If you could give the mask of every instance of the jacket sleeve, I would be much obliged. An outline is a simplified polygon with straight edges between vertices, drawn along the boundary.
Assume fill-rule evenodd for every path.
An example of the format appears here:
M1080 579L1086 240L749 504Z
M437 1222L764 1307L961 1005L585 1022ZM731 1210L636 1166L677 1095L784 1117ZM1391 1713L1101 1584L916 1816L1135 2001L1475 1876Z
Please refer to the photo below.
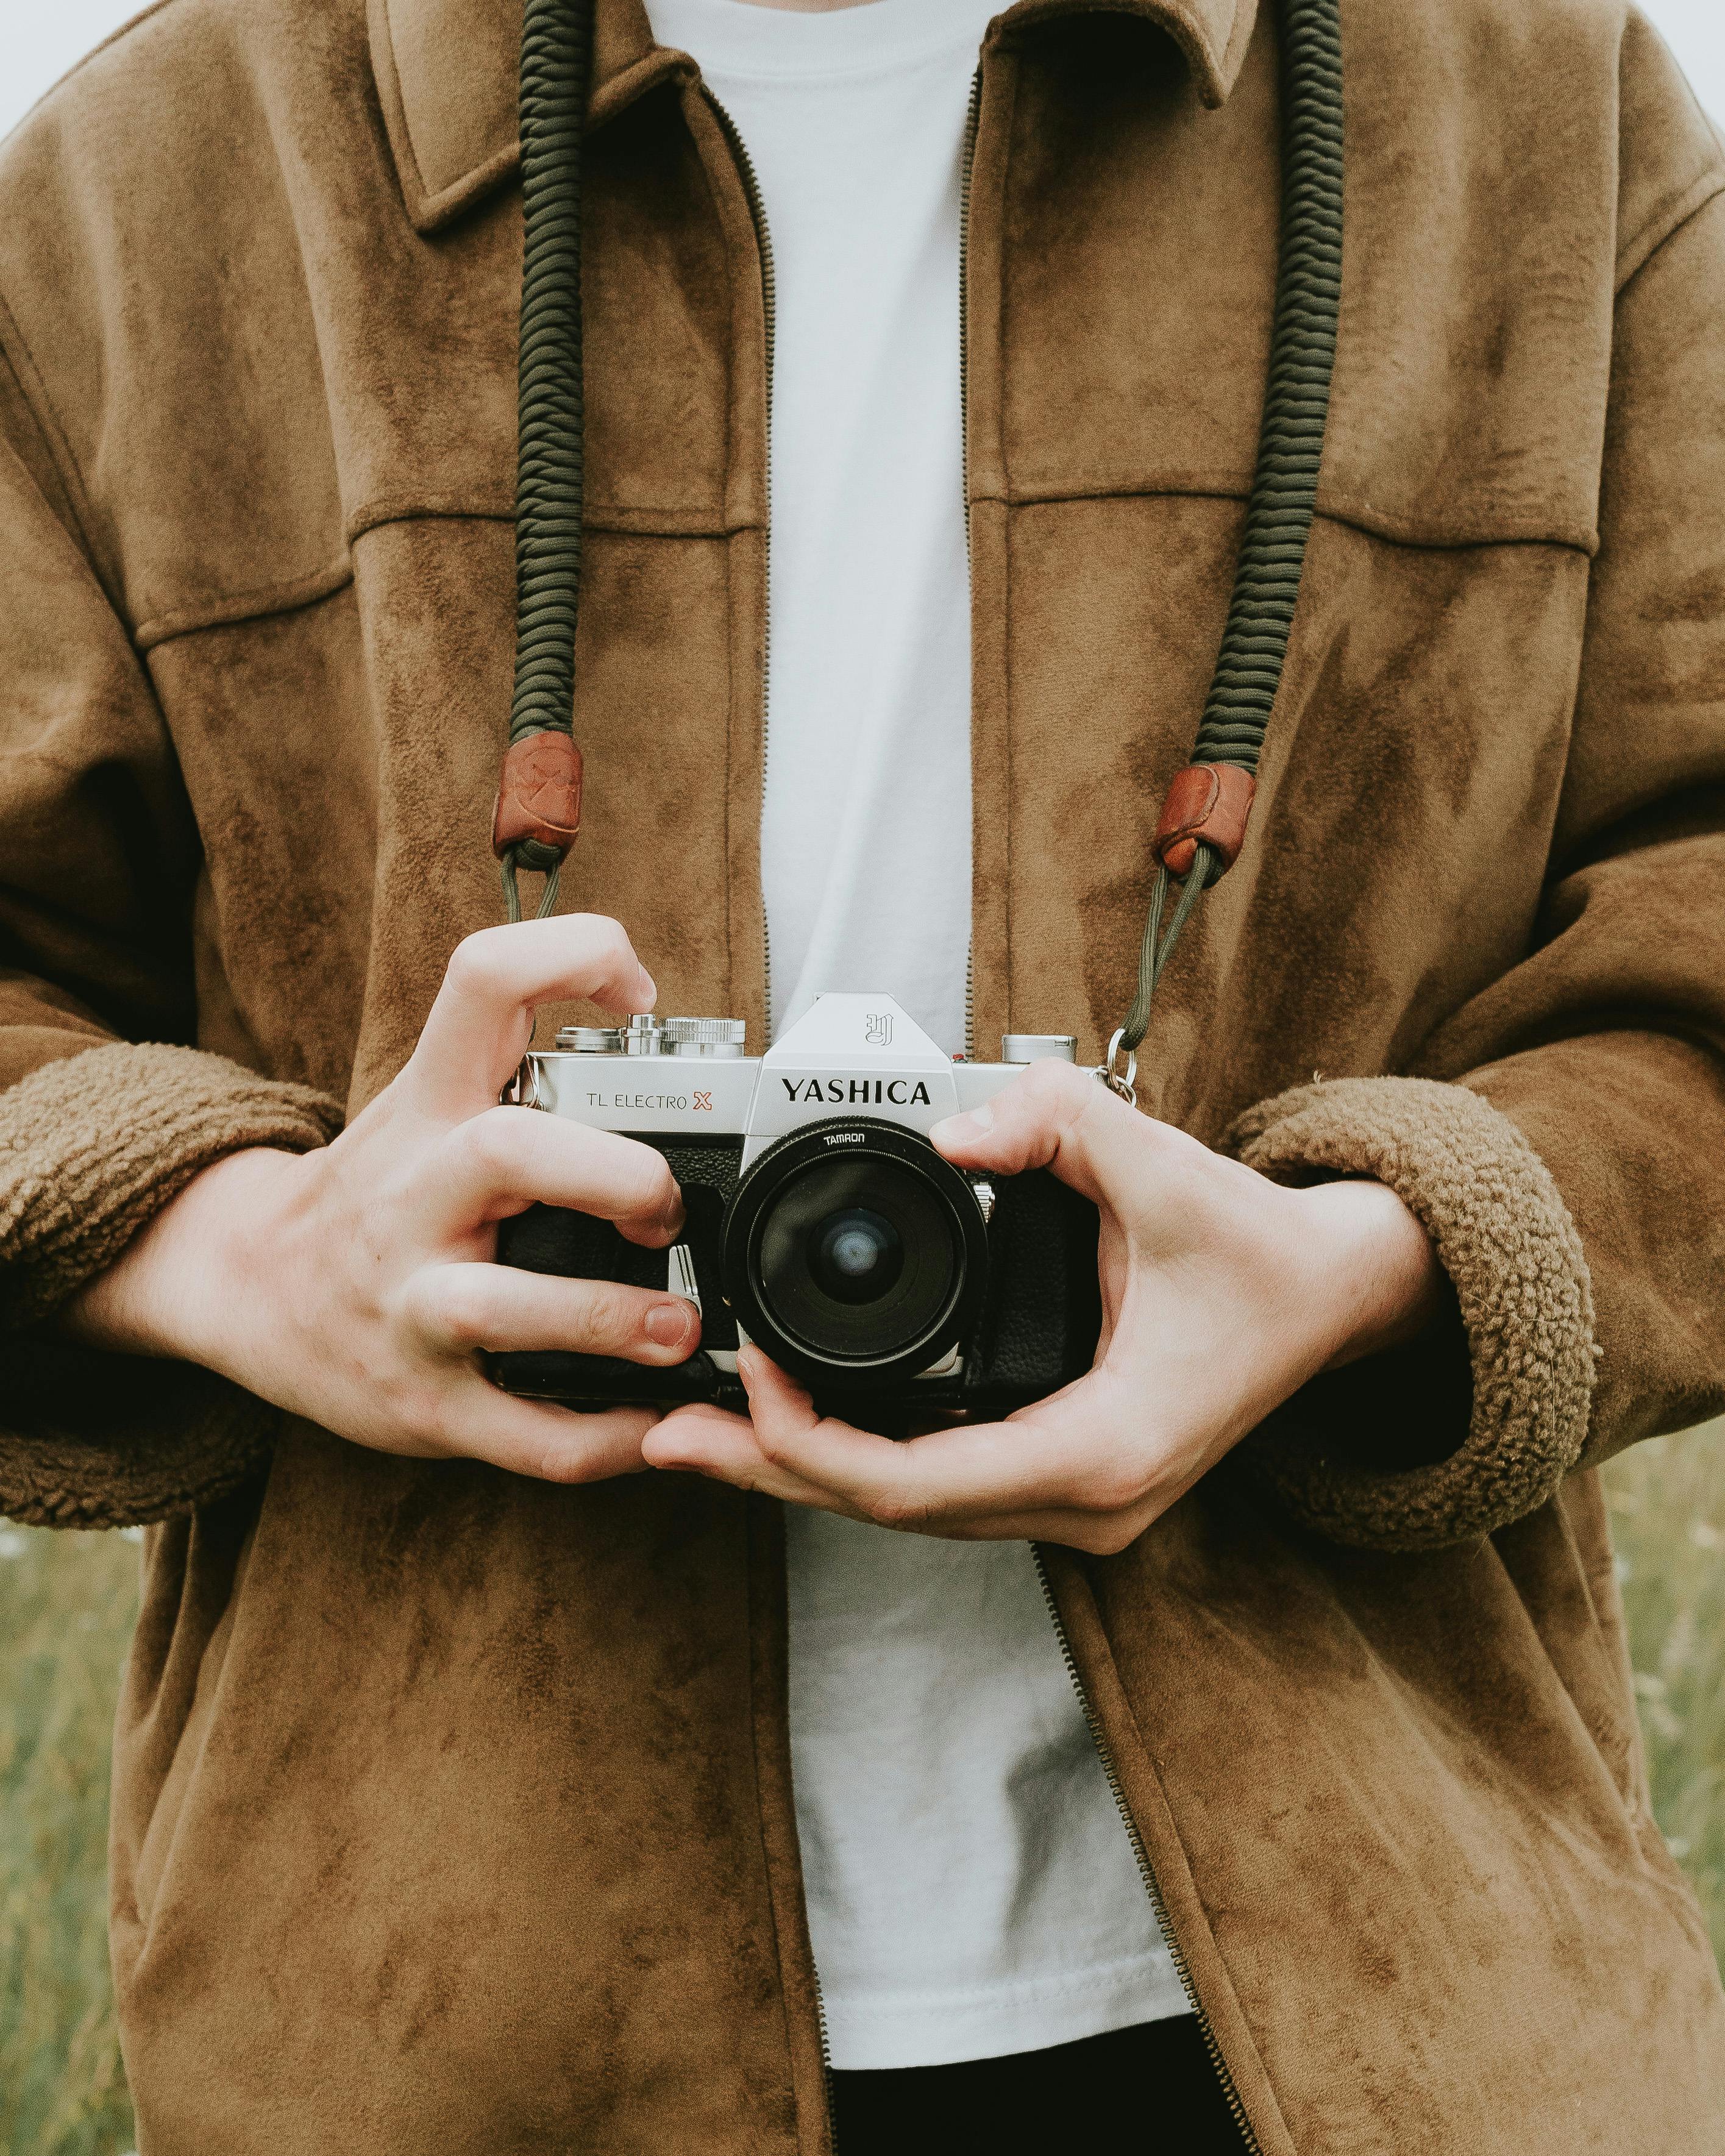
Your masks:
M69 489L8 362L0 355L0 1512L30 1522L89 1526L157 1518L221 1493L249 1472L273 1433L268 1410L206 1372L78 1350L54 1337L52 1315L205 1165L249 1145L306 1149L328 1142L340 1122L336 1106L301 1086L275 1081L196 1048L190 920L201 855L194 821L148 678L82 544Z
M1470 1368L1458 1372L1439 1347L1420 1369L1363 1365L1310 1386L1252 1441L1258 1465L1305 1522L1337 1541L1384 1548L1429 1548L1486 1533L1542 1504L1571 1469L1598 1463L1640 1437L1692 1424L1725 1409L1725 194L1712 191L1632 271L1619 295L1595 560L1567 776L1541 918L1527 955L1438 1029L1410 1077L1355 1078L1304 1087L1250 1111L1227 1140L1242 1158L1283 1180L1360 1173L1389 1182L1426 1224L1453 1286Z

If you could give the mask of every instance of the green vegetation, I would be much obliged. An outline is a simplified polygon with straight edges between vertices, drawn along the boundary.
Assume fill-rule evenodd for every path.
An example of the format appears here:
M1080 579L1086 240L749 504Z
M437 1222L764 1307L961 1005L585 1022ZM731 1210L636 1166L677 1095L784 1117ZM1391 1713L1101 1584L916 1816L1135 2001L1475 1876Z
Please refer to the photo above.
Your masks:
M1673 1852L1694 1883L1709 1922L1714 1948L1725 1969L1725 1460L1720 1456L1725 1423L1681 1436L1651 1441L1625 1454L1606 1470L1619 1568L1630 1624L1639 1699L1657 1818Z
M131 2118L112 2014L106 1942L105 1843L110 1743L121 1657L136 1614L139 1549L122 1535L53 1535L0 1525L0 2150L6 2156L121 2156L132 2147Z
M0 2156L125 2156L133 2142L113 2021L106 1957L105 1855L109 1738L121 1662L136 1605L136 1546L124 1536L45 1535L0 1525ZM1608 1472L1658 1815L1673 1849L1696 1882L1725 1961L1725 1479L1718 1451L1725 1425L1638 1447Z

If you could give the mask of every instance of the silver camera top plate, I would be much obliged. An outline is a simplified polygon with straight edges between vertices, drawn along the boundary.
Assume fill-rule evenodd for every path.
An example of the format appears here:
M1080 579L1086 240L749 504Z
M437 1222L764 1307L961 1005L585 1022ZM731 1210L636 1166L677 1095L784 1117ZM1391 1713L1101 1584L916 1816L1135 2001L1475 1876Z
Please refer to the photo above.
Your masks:
M990 1097L1023 1069L1023 1062L954 1062L890 996L879 993L824 994L762 1058L741 1055L729 1044L721 1054L670 1053L670 1037L695 1021L635 1022L615 1033L585 1029L572 1037L582 1045L531 1054L509 1097L594 1127L641 1133L743 1138L743 1170L774 1140L826 1115L867 1116L926 1133L935 1122ZM666 1048L588 1046L588 1042L656 1040L663 1030ZM1065 1037L1034 1036L1039 1049L1060 1055Z

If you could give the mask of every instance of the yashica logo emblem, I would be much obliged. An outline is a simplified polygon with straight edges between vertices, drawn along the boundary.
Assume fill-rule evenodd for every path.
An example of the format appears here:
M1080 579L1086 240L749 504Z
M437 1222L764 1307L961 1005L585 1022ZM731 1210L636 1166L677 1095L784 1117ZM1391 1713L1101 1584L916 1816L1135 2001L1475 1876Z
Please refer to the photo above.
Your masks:
M893 1029L893 1019L891 1014L867 1014L865 1020L865 1041L868 1045L884 1048L891 1045Z
M831 1105L884 1104L914 1106L932 1105L927 1081L903 1077L886 1079L862 1077L780 1079L788 1101L794 1105L817 1101Z

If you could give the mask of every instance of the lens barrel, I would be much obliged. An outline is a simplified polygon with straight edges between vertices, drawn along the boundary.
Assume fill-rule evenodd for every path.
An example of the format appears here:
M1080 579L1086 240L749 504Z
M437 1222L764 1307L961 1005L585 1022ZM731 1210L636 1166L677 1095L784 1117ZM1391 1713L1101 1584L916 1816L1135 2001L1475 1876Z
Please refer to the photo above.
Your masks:
M727 1212L723 1258L725 1293L742 1329L788 1371L809 1385L878 1387L915 1374L942 1359L968 1332L979 1305L987 1276L988 1242L983 1213L968 1181L918 1133L874 1118L846 1116L810 1124L773 1145L745 1176Z

